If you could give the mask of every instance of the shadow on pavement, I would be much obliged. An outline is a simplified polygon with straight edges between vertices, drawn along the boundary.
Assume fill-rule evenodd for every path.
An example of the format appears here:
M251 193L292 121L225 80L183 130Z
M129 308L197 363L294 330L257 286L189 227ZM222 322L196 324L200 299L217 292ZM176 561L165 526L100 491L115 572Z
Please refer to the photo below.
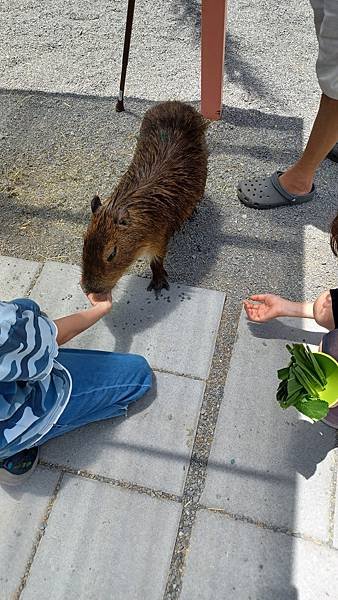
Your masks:
M295 343L305 343L319 346L323 335L323 333L312 331L307 331L301 328L297 328L275 319L273 322L261 324L255 323L248 323L249 329L253 336L264 339L271 339L291 341Z

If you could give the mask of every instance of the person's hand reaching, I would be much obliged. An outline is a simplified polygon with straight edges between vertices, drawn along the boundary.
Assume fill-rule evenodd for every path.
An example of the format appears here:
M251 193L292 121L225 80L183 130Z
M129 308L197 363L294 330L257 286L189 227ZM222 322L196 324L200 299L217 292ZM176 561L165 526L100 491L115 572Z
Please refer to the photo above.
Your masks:
M98 309L102 314L102 315L106 314L110 312L112 308L112 292L101 294L90 293L87 295L88 299L92 306Z
M243 302L248 319L255 322L266 322L274 318L284 316L288 314L288 309L289 301L279 296L272 294L261 294L257 295L253 295L247 300Z
M57 328L57 342L59 346L69 341L93 325L111 311L112 305L112 294L110 292L105 294L95 294L91 293L87 296L90 303L91 307L85 309L78 312L55 320L54 322Z

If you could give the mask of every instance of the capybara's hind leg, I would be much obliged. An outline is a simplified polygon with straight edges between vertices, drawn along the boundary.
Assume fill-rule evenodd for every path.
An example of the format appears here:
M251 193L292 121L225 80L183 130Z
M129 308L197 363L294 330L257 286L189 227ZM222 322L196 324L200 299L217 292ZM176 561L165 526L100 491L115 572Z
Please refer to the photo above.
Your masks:
M159 293L163 288L169 290L169 286L167 278L168 275L163 265L163 257L154 255L150 263L153 276L151 281L147 289L150 291L155 290L155 296L157 297Z

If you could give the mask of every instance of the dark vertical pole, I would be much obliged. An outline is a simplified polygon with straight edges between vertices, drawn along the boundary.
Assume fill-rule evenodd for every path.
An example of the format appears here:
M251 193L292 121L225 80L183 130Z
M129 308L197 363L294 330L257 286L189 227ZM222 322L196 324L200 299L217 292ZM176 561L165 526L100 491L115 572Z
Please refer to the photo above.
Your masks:
M124 111L124 105L123 101L124 97L124 93L126 74L128 63L130 44L132 29L134 12L135 0L128 0L128 6L126 24L125 33L121 75L119 93L118 100L116 106L116 111L120 112Z

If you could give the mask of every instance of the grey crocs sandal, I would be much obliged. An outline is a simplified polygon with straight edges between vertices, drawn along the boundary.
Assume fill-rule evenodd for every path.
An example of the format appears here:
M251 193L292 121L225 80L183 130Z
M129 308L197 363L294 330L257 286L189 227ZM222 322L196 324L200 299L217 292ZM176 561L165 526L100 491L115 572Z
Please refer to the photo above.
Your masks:
M298 196L289 194L281 185L279 181L279 177L284 172L278 171L266 178L258 178L239 182L237 189L237 193L238 197L242 203L249 207L257 209L270 209L285 206L297 205L312 200L315 194L315 186L313 186L311 192L305 195Z
M338 143L337 143L328 154L327 157L329 159L333 161L338 163Z

